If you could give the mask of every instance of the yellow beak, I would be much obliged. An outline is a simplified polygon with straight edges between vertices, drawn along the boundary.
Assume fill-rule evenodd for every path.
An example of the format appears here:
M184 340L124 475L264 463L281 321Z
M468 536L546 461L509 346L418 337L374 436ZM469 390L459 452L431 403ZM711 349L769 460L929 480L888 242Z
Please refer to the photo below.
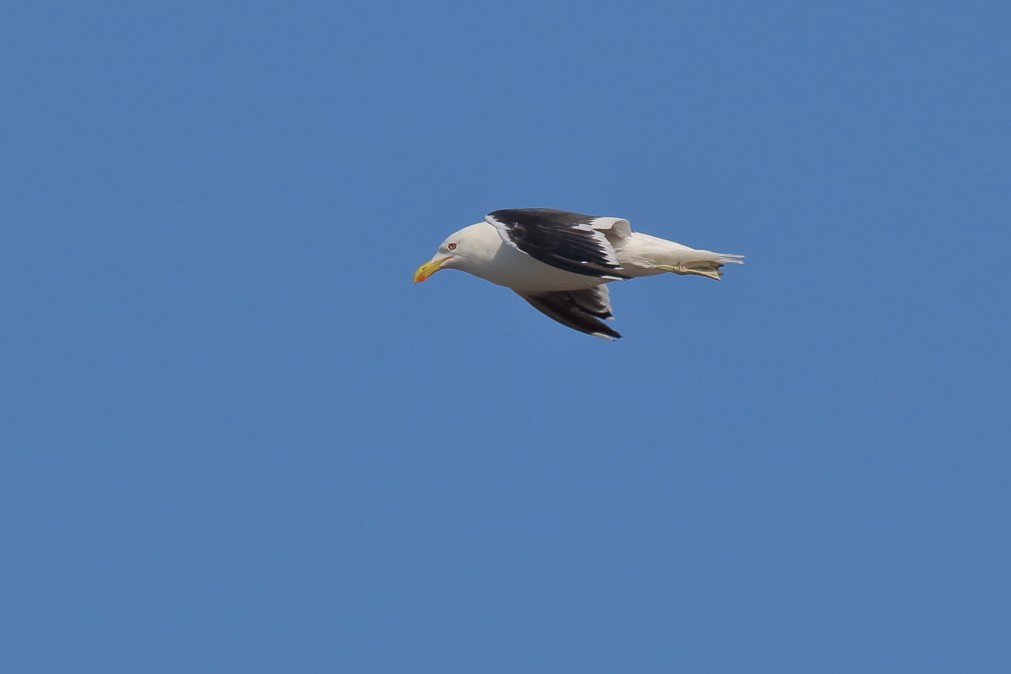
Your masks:
M441 269L446 262L452 258L448 257L443 258L434 259L421 265L414 273L413 278L413 282L416 284L423 281Z

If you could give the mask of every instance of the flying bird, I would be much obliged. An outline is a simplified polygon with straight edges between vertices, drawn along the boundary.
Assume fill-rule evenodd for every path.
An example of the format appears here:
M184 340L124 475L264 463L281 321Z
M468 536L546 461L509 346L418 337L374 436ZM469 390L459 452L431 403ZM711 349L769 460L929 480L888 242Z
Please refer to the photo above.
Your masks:
M540 312L577 331L611 340L622 336L599 319L612 320L608 283L669 272L681 275L697 275L719 280L725 263L742 263L742 256L694 249L675 242L632 231L628 219L594 216L547 208L498 209L485 216L484 221L461 229L445 239L431 260L421 265L413 274L414 283L422 282L441 269L457 269L513 290Z

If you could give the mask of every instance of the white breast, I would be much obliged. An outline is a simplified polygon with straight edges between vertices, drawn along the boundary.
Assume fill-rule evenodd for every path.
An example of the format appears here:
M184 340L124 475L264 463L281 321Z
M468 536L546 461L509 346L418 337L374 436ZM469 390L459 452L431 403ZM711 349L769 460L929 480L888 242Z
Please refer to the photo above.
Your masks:
M518 290L531 291L578 290L595 287L608 281L603 279L564 271L542 262L504 243L495 228L485 223L467 228L469 250L476 252L470 259L459 264L458 268L495 284Z

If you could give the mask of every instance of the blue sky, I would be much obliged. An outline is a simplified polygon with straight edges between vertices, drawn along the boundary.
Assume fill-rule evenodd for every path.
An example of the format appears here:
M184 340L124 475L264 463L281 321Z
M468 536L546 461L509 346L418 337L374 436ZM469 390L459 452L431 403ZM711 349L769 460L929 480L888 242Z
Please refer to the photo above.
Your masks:
M9 3L0 13L0 312L0 627L0 670L31 672L1005 672L1011 664L1011 460L1008 456L1011 317L1005 269L1011 217L1011 10L1006 2L632 2L616 3ZM619 284L611 290L621 342L609 343L559 327L505 290L453 271L412 287L411 274L447 234L498 208L548 206L630 219L634 228L694 246L749 256L720 282L670 276Z

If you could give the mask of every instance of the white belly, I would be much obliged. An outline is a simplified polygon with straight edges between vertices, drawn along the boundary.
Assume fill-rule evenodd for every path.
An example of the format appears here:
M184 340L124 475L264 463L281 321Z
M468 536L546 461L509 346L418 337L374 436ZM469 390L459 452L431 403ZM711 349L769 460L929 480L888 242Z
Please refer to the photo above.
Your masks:
M591 288L608 282L608 280L586 275L576 274L562 270L541 262L530 256L502 243L492 258L491 264L482 265L479 269L466 270L492 283L518 290L531 291L576 290Z

